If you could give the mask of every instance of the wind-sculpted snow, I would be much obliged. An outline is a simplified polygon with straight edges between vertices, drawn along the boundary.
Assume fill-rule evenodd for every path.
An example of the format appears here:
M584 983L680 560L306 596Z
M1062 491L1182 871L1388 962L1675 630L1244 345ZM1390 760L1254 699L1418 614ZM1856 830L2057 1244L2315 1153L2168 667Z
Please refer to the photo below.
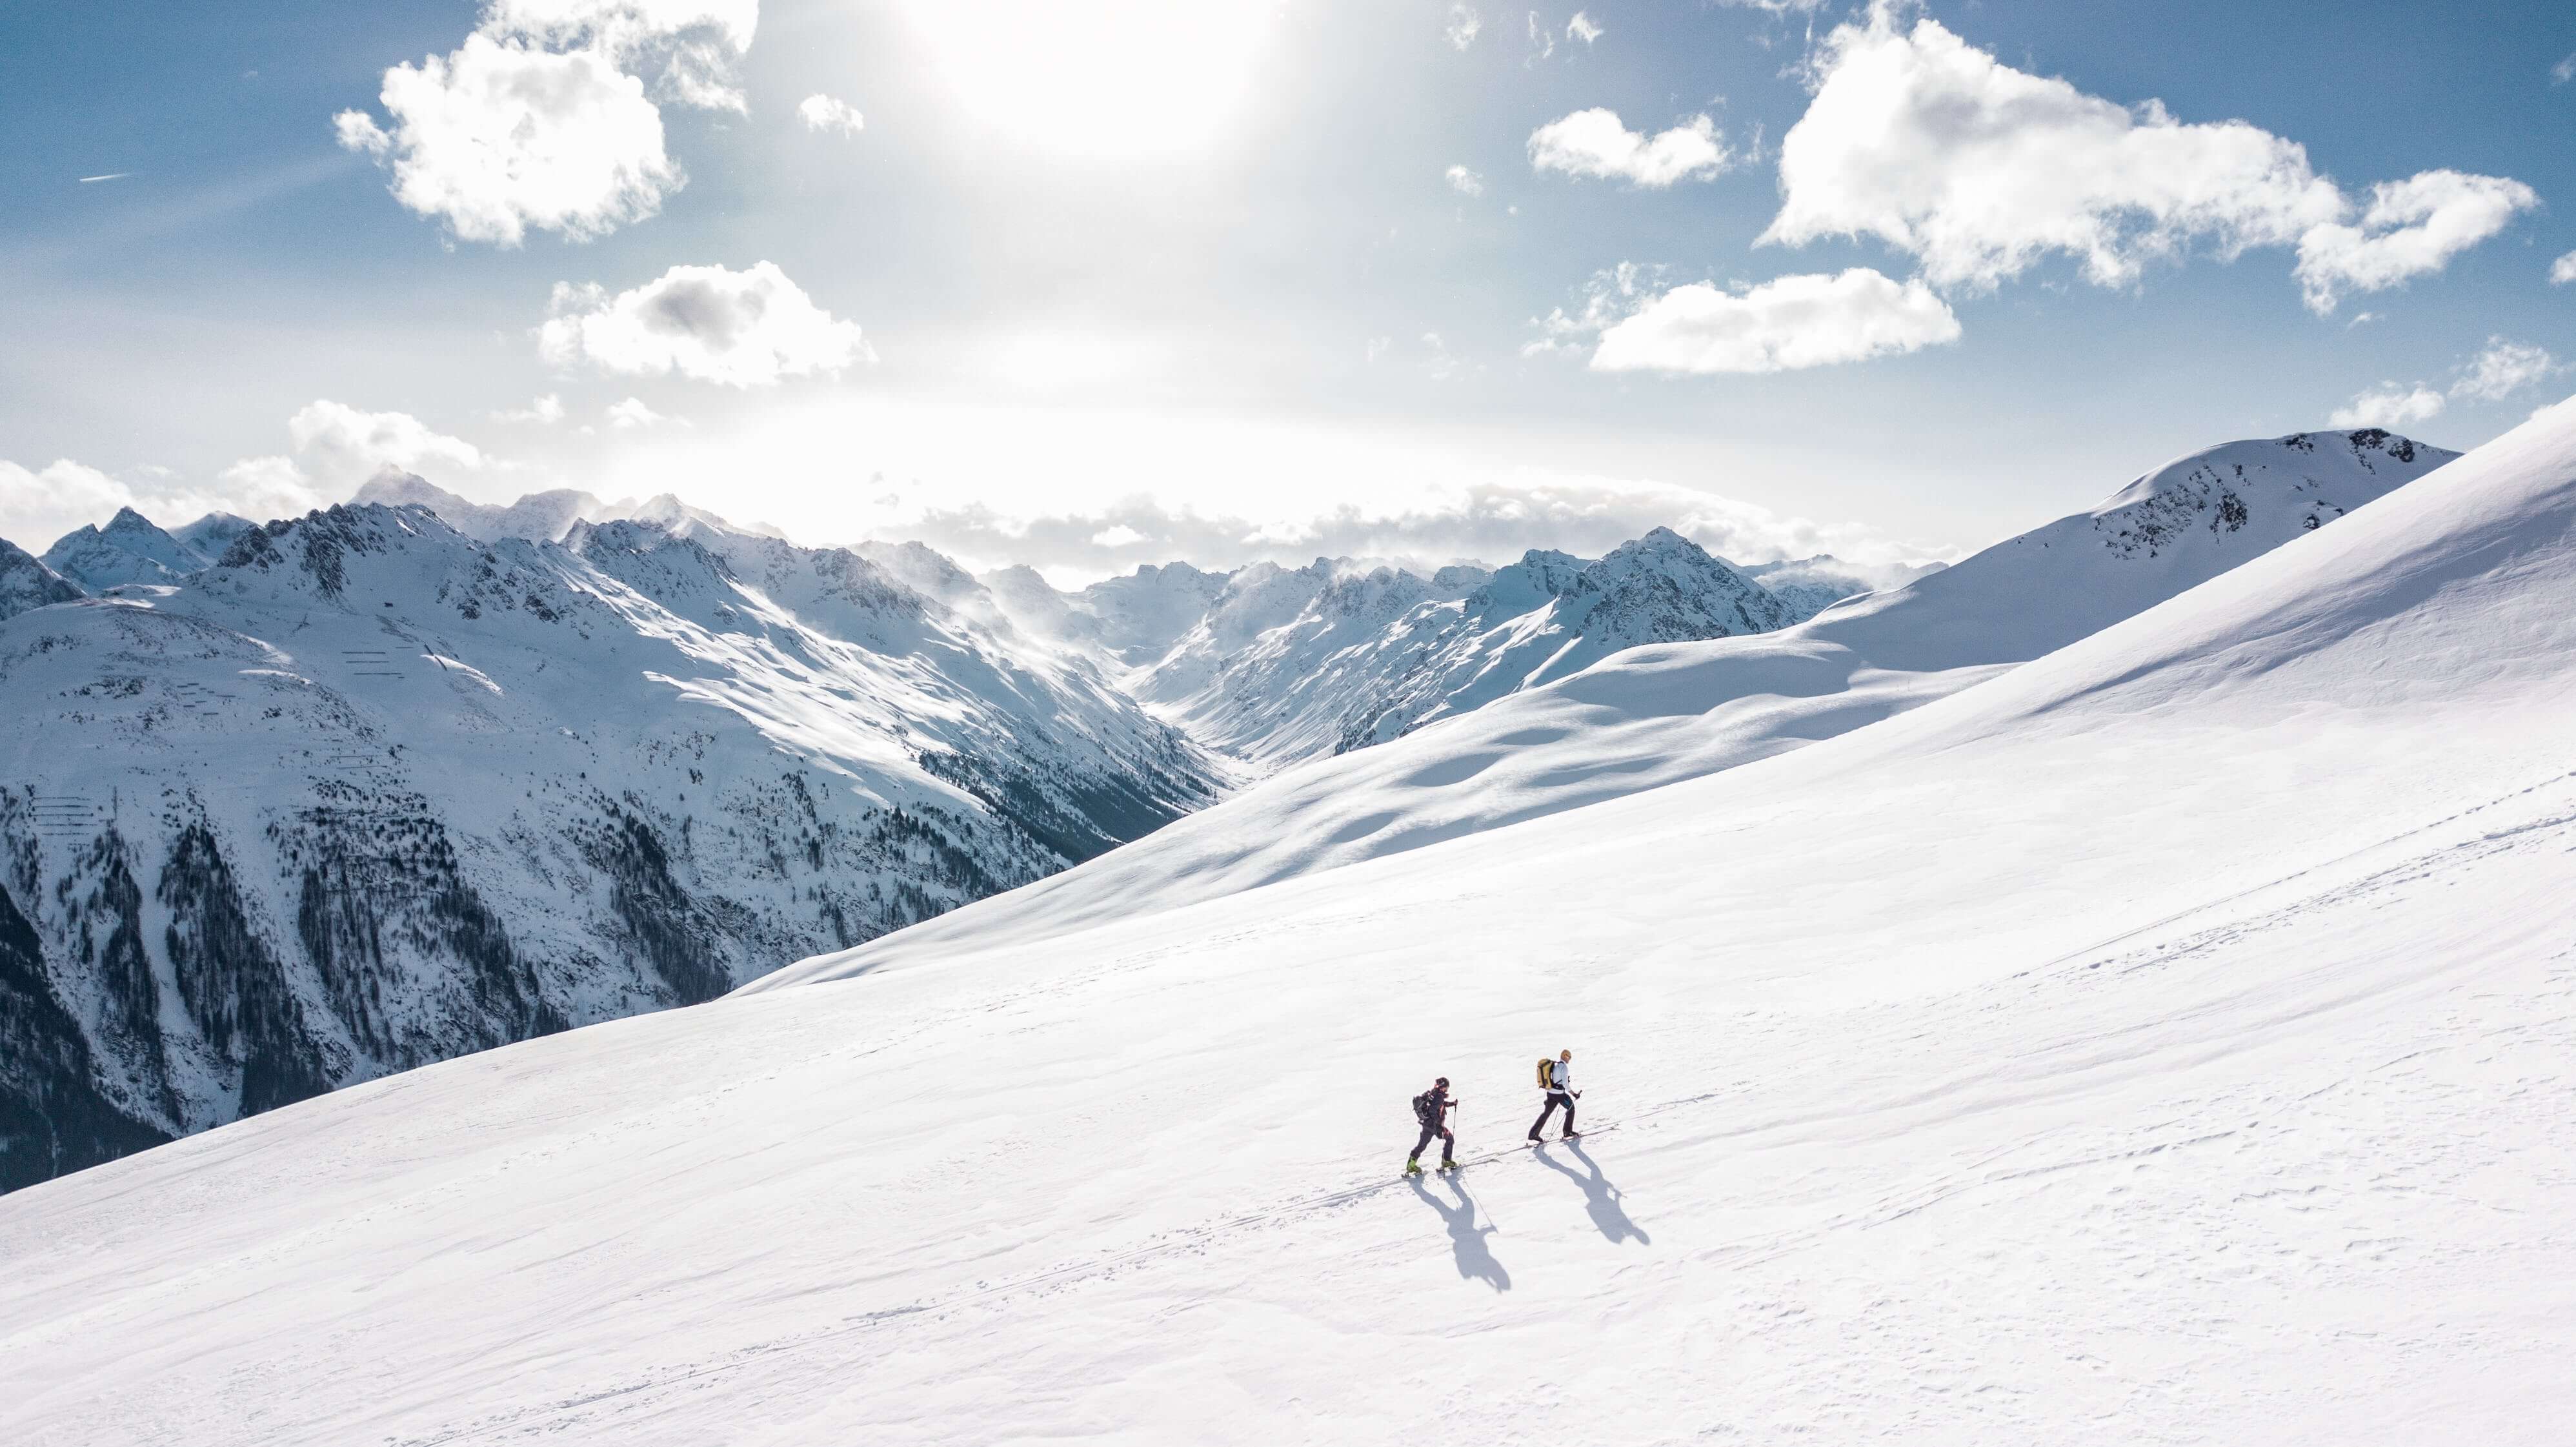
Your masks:
M768 983L828 977L953 948L959 940L1042 939L1148 909L1171 908L1484 831L1746 764L1865 726L1961 690L2101 630L2322 526L2457 456L2376 430L2231 443L2178 460L2133 482L2097 509L2048 524L1897 589L1850 599L1795 628L1713 641L1630 648L1561 681L1526 690L1377 748L1292 768L1127 850L854 953L800 964Z
M0 1186L14 1186L344 1084L580 1024L714 997L787 961L867 939L1099 853L1212 801L1218 776L1203 754L1076 659L1018 652L851 553L626 521L575 523L561 544L467 539L421 509L360 505L242 532L214 568L0 623L0 686L13 728L0 748L0 880L35 954L0 971L1 1092Z
M860 978L576 1030L336 1093L0 1200L0 1432L12 1440L237 1443L554 1441L1757 1442L2550 1442L2576 1414L2575 1202L2576 794L2565 703L2576 682L2576 412L2566 412L2002 677L1810 748L1503 829L1178 909L1144 909L1038 945L959 936ZM1440 1073L1458 1088L1465 1175L1401 1181L1408 1097ZM1571 1047L1588 1139L1525 1151L1529 1061Z

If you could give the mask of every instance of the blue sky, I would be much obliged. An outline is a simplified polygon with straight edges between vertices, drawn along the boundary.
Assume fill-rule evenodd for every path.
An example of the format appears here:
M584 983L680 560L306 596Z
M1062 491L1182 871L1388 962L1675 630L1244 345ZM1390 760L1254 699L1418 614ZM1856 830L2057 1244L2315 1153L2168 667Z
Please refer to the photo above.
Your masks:
M2550 281L2576 226L2576 10L2532 2L2458 15L2433 4L1939 4L1896 10L1613 0L1535 7L1425 0L870 0L492 0L492 4L12 7L0 99L0 255L13 285L0 354L0 533L31 547L126 500L171 523L210 505L264 513L335 500L387 462L479 499L568 484L613 496L664 491L816 541L920 535L985 564L1024 556L1069 579L1151 560L1357 551L1494 557L1542 543L1594 549L1662 521L1746 561L1822 548L1889 561L1968 548L2099 498L2136 473L2196 446L2368 417L2451 447L2474 445L2576 388L2576 284ZM459 140L535 77L544 127L505 176Z

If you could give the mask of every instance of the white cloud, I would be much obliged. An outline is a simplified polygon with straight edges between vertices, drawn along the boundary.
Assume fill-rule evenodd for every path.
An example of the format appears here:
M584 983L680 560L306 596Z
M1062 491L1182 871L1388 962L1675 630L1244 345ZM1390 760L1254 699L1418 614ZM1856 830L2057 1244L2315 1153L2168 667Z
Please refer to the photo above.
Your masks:
M298 411L287 421L288 432L303 470L326 487L351 487L389 466L406 471L478 470L485 466L485 457L472 443L434 431L412 415L400 412L366 412L331 400L316 400ZM273 465L278 459L256 459L235 468L251 468L243 477L276 479L283 486L287 474Z
M56 539L85 525L104 525L119 508L130 507L164 526L176 527L220 509L258 520L306 512L321 502L289 464L283 470L231 468L214 488L192 487L164 468L140 468L132 481L68 459L61 459L37 471L0 459L0 534L30 553L42 554Z
M1553 548L1595 557L1658 526L1670 526L1722 557L1747 565L1828 553L1864 567L1891 567L1934 561L1938 554L1894 542L1866 528L1781 515L1758 505L1653 480L1584 476L1480 481L1380 503L1343 505L1304 516L1262 519L1206 514L1143 496L1094 510L1035 515L1006 513L981 504L929 511L910 523L879 531L887 539L919 540L978 569L1021 562L1058 575L1102 576L1175 559L1218 570L1266 560L1294 566L1325 556L1398 560L1422 570L1457 560L1513 561L1530 548Z
M1758 9L1774 15L1813 13L1824 8L1830 0L1712 0L1715 4L1736 8Z
M1705 374L1778 372L1858 361L1956 342L1962 331L1952 310L1919 279L1899 283L1870 268L1853 268L1836 275L1783 276L1737 294L1704 282L1682 285L1660 294L1602 331L1590 364L1594 370Z
M391 128L364 111L346 110L333 117L338 144L389 164L395 198L419 215L441 217L456 238L517 247L531 227L585 241L651 216L686 177L666 152L661 113L640 72L657 71L654 93L681 105L742 111L746 102L729 77L756 24L757 0L495 0L458 50L385 70L379 98Z
M2463 369L2449 391L2452 398L2496 402L2538 383L2562 369L2555 357L2543 347L2512 342L2501 336L2491 336L2485 347Z
M1528 151L1535 170L1553 170L1580 177L1620 178L1642 187L1663 188L1685 179L1713 177L1725 171L1733 158L1710 117L1702 114L1652 137L1627 130L1614 110L1598 107L1575 112L1538 128L1528 139Z
M490 414L493 421L499 422L550 425L561 421L566 414L559 395L551 393L535 397L527 408L496 411Z
M2498 402L2538 384L2564 368L2546 348L2492 336L2478 354L2457 368L2446 394L2422 383L2384 382L2361 393L2330 415L2331 425L2346 428L2362 426L2402 426L2439 416L2451 402Z
M608 371L632 375L676 373L690 378L743 388L773 385L790 376L837 372L869 355L857 324L833 319L774 264L764 260L741 272L718 266L674 266L656 280L611 296L602 287L558 284L553 295L553 316L539 330L539 352L550 363L567 367L586 360Z
M219 509L259 521L301 514L346 496L355 486L387 466L442 475L485 469L490 460L468 441L436 432L407 413L362 411L331 400L317 400L298 410L286 423L295 456L273 455L242 459L221 471L212 485L193 485L164 467L144 467L127 479L65 459L37 471L0 460L0 534L36 553L81 524L104 524L119 507L131 507L164 526L179 526Z
M665 153L660 110L644 96L643 84L594 51L552 52L476 33L454 54L387 70L381 100L396 126L389 133L360 111L343 112L334 119L341 145L391 161L394 196L414 213L443 217L457 238L516 247L531 226L586 240L653 215L684 177Z
M614 56L630 72L656 72L658 93L687 106L745 112L748 105L732 73L738 60L750 48L757 25L758 0L490 0L482 29L498 35L520 34L557 48L594 48Z
M2420 385L2410 386L2397 383L2384 383L2355 396L2348 404L2329 415L2329 426L2346 429L2369 426L2397 428L2428 420L2445 410L2446 400L2441 393Z
M2444 269L2455 255L2498 234L2518 212L2538 207L2538 194L2520 181L2439 170L2372 187L2372 199L2357 225L2328 224L2312 227L2300 238L2296 271L2309 306L2321 315L2332 312L2343 290L2377 291Z
M1814 68L1815 96L1780 148L1781 210L1760 240L1795 245L1829 237L1870 235L1918 258L1933 286L1991 288L2054 253L2077 257L2087 278L2105 287L2133 283L2150 261L2180 257L2198 244L2229 258L2253 247L2298 246L2298 274L2311 306L2329 311L2342 291L2378 289L2436 269L2537 200L2519 181L2438 171L2377 187L2365 209L2312 169L2303 147L2242 121L2184 124L2154 101L2128 108L2007 66L1927 18L1905 30L1881 7L1866 22L1841 25L1822 44Z
M798 113L809 131L837 131L849 135L859 134L864 128L864 118L857 109L834 97L818 93L809 96L798 105Z
M2555 259L2550 270L2550 280L2553 285L2576 283L2576 251L2571 251Z
M1566 33L1569 39L1581 40L1588 46L1597 41L1605 32L1603 27L1589 18L1586 12L1578 11L1567 24Z
M1449 9L1443 33L1445 38L1455 49L1463 51L1470 47L1482 30L1482 16L1472 5L1454 3Z
M611 426L621 430L646 428L662 423L675 420L664 414L657 413L639 398L631 396L606 408L605 418Z
M1485 190L1484 181L1480 174L1463 165L1451 165L1445 173L1448 184L1459 193L1472 197L1481 197Z
M2550 72L2553 83L2562 85L2576 80L2576 53L2572 53L2556 63Z

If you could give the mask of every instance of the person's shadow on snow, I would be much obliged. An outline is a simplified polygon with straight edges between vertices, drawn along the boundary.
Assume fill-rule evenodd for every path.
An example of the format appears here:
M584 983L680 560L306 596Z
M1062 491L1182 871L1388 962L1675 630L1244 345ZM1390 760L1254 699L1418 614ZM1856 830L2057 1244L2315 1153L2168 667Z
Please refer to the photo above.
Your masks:
M1587 1211L1596 1227L1613 1244L1622 1244L1632 1237L1642 1244L1651 1244L1650 1238L1630 1217L1623 1207L1624 1193L1607 1180L1579 1142L1559 1142L1586 1167L1586 1172L1578 1172L1560 1163L1543 1146L1532 1152L1542 1164L1575 1182L1585 1193Z
M1419 1175L1406 1178L1415 1194L1444 1218L1459 1274L1465 1279L1482 1281L1498 1293L1511 1288L1509 1273L1492 1254L1485 1239L1499 1228L1476 1225L1477 1206L1456 1175L1444 1178L1459 1200L1454 1208L1428 1189Z

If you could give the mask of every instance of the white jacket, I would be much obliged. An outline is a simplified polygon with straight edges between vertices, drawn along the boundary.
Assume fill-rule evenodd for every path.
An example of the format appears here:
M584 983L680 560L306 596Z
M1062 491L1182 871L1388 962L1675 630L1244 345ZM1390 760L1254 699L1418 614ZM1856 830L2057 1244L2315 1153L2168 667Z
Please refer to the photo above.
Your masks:
M1551 1083L1547 1089L1552 1093L1571 1094L1572 1082L1570 1062L1560 1060L1551 1063L1550 1068Z

